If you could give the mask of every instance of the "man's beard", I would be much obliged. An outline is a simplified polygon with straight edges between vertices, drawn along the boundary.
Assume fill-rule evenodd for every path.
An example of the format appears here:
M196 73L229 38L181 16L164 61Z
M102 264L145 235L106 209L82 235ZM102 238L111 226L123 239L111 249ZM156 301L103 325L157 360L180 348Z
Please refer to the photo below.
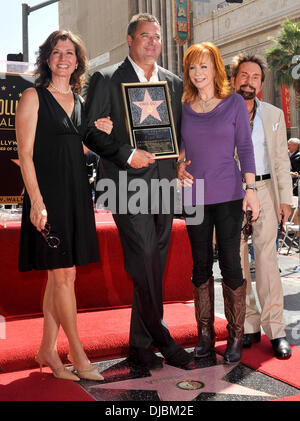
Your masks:
M250 85L241 85L238 91L236 92L239 94L246 100L250 100L254 99L256 95L256 91L255 88ZM252 92L242 90L244 89L242 88L249 88L253 90Z

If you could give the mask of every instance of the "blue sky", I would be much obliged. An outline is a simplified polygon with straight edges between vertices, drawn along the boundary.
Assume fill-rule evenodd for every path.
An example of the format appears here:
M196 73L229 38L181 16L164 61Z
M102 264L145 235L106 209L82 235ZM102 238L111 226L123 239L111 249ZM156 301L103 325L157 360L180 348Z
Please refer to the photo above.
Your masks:
M7 54L17 54L22 52L22 3L26 3L31 7L45 2L45 0L0 0L1 10L0 41L0 60L6 60ZM29 45L29 59L31 62L35 62L35 53L51 32L58 29L59 25L58 20L58 2L57 2L33 12L29 14L28 21Z

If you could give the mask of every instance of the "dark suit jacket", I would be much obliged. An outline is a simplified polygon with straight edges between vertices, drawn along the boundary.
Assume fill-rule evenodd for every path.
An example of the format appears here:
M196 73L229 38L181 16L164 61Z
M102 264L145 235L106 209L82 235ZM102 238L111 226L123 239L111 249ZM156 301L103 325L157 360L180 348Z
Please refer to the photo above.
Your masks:
M293 153L290 157L291 167L291 171L294 172L298 172L300 175L300 152L298 149L298 151ZM294 196L298 196L298 178L294 178L294 177L292 178L293 184L293 194Z
M298 151L294 153L290 156L291 165L291 168L292 172L300 172L300 151Z
M103 72L99 71L92 76L90 81L86 104L85 108L89 126L87 139L85 143L92 150L101 156L103 164L105 176L114 180L118 184L119 170L127 170L128 181L133 178L142 178L148 182L154 177L172 179L176 177L176 159L160 159L146 168L138 169L134 169L128 166L127 161L132 151L126 125L125 109L123 103L121 83L139 83L138 77L127 57L122 63L110 67ZM167 81L170 93L172 107L175 127L179 144L180 142L181 112L181 101L183 86L181 79L167 70L159 66L158 73L158 77L160 81ZM97 130L94 125L94 121L98 118L110 116L113 122L114 126L112 133L108 136Z

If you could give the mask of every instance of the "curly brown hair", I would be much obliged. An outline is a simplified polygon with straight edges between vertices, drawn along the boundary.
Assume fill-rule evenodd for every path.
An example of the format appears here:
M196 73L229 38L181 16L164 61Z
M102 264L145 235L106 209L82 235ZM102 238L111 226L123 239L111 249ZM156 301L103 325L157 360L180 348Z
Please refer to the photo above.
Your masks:
M49 58L54 48L59 40L63 40L64 41L68 39L74 44L78 65L77 67L71 76L70 80L70 84L74 92L80 94L83 85L85 81L85 75L87 68L87 60L85 47L81 39L70 31L64 30L57 30L50 34L46 41L39 47L39 54L37 58L36 64L35 77L36 75L35 85L38 86L48 87L52 77L50 67L49 69L48 62Z

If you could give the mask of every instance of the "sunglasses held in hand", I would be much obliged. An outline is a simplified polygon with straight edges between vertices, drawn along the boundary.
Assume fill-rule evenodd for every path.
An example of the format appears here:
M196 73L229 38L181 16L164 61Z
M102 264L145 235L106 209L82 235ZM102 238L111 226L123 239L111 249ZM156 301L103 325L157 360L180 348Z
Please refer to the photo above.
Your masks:
M248 238L252 233L253 231L251 219L252 219L252 212L251 210L247 210L246 213L246 222L244 226L243 226L241 231L243 232L245 242Z
M46 222L45 227L42 231L41 229L41 234L42 234L45 240L49 247L54 248L58 248L60 244L60 239L57 237L50 234L51 228L50 224Z

